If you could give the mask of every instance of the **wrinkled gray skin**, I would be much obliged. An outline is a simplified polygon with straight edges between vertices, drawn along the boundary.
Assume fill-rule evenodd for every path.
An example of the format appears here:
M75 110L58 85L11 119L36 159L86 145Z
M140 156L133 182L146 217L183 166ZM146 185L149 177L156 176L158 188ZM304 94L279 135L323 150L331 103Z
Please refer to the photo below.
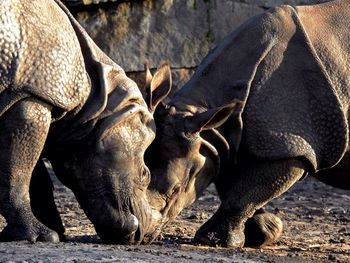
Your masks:
M350 48L350 8L349 1L337 1L314 6L296 7L284 6L272 9L249 20L222 41L203 61L190 81L177 93L165 108L159 107L155 116L157 131L156 139L145 155L152 174L149 194L152 207L161 212L163 217L159 227L149 236L150 240L156 236L163 223L174 217L185 207L193 203L211 181L215 183L222 203L217 211L196 233L195 240L203 244L242 247L245 243L245 225L249 230L249 243L259 245L278 237L281 227L277 217L263 214L260 222L255 220L259 216L257 211L272 199L287 191L293 184L308 173L334 186L350 189L349 166L349 145L348 116L350 84L349 74ZM254 228L267 239L258 241L251 233ZM247 220L254 215L253 226Z
M153 215L147 201L145 192L150 180L149 170L144 163L143 156L144 152L155 136L154 121L136 84L126 76L123 70L103 53L93 42L60 2L47 0L28 1L20 0L9 0L0 2L0 143L1 147L0 168L0 211L8 223L0 235L2 241L22 240L58 242L63 237L64 229L53 200L51 182L41 158L45 157L51 161L54 170L62 182L72 189L85 213L94 225L99 236L107 242L126 243L139 243L152 220ZM158 78L157 83L161 84L163 80Z

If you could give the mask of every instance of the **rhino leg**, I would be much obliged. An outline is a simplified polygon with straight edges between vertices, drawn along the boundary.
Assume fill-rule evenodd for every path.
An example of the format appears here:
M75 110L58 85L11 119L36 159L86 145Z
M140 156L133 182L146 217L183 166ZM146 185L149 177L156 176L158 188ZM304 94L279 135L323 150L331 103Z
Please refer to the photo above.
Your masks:
M60 241L57 233L51 230L38 221L32 213L30 202L29 189L31 175L35 166L38 161L46 139L51 120L51 115L47 105L42 104L31 99L27 99L16 103L0 118L0 143L1 147L0 164L0 212L6 218L7 225L0 235L0 240L5 241L23 240L36 241L50 241L55 242Z
M298 159L285 160L255 163L245 165L238 170L239 174L231 185L226 193L221 193L221 205L214 215L198 230L195 236L195 241L201 243L214 246L218 245L230 247L242 247L245 243L244 227L247 219L253 216L256 210L263 206L272 199L280 195L286 191L297 181L303 176L305 167L302 161Z
M350 173L349 175L350 167L350 154L348 151L344 156L342 160L334 167L330 169L322 170L319 172L313 175L316 178L322 182L331 186L347 190L350 190Z
M39 160L33 171L29 189L30 196L31 208L36 218L45 225L51 229L55 230L59 235L61 241L65 240L64 234L65 230L54 200L53 192L54 188L48 171L43 161Z

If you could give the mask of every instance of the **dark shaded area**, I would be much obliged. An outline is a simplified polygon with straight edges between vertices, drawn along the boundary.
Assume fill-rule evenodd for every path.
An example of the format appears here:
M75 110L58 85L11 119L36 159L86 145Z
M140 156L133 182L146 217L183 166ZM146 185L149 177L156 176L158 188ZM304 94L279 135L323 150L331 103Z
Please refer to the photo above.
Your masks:
M114 2L106 2L95 4L83 5L81 2L83 1L78 1L74 2L70 1L63 1L65 0L61 1L65 4L72 13L74 15L77 13L85 11L90 12L95 11L98 9L102 9L106 10L107 9L111 9L116 8L119 4L127 2L132 2L143 1L141 0L118 0Z

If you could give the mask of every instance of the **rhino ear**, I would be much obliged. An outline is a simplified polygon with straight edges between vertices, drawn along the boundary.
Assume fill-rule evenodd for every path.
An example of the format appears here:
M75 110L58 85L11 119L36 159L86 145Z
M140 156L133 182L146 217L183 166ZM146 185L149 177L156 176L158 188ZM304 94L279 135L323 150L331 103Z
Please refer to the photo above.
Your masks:
M232 102L224 106L208 110L208 111L186 118L185 125L185 131L192 133L201 132L199 131L206 130L216 128L220 126L235 112L240 113L243 105L244 104L240 101L236 99Z
M157 70L153 77L147 65L146 66L146 83L145 87L146 93L146 100L149 110L153 113L158 105L169 93L171 89L172 85L172 79L170 67L168 63L163 63Z
M146 102L149 109L151 108L152 100L152 95L151 84L153 77L153 76L149 68L148 63L147 61L144 65L145 69L145 82L144 91L146 92L145 99Z

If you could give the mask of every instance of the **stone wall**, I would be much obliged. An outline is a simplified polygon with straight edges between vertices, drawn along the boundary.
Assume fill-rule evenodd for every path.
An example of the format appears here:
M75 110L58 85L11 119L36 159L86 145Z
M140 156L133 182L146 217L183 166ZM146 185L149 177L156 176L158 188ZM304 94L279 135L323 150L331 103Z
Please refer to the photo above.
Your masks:
M248 18L262 12L271 7L282 4L306 4L327 2L318 0L305 1L297 0L139 0L107 5L101 8L97 5L85 11L81 9L75 15L79 21L101 48L128 72L141 72L144 68L144 62L148 61L151 68L155 68L162 60L168 60L175 74L175 80L186 79L191 73L186 69L194 69L207 53L226 35Z

